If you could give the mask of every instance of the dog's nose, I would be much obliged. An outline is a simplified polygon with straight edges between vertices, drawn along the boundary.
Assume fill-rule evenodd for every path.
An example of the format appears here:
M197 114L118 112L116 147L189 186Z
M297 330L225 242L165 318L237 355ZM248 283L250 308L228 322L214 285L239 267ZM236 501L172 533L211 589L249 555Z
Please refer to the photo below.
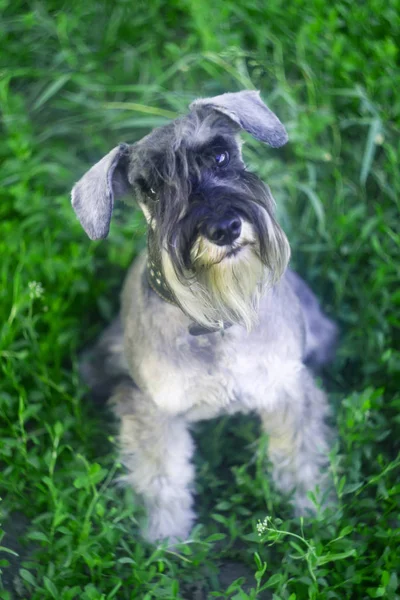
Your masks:
M231 244L240 236L241 230L241 221L239 217L233 216L229 217L225 217L216 222L211 223L208 225L206 233L208 238L217 245L226 245Z

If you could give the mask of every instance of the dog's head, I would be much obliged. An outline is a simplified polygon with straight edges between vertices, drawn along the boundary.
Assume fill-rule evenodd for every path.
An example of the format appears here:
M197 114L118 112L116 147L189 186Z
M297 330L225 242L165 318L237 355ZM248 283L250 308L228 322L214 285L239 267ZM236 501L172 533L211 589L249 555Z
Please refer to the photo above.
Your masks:
M161 270L178 303L199 324L213 329L221 323L242 323L249 329L256 318L260 294L264 287L277 281L287 267L290 251L286 237L274 217L274 201L267 186L255 175L246 170L241 155L239 132L245 130L257 139L278 148L287 142L287 133L279 120L262 102L258 92L244 91L195 101L191 104L189 114L157 129L134 145L122 144L115 148L85 174L72 190L72 204L90 239L104 238L108 235L114 200L128 193L132 193L143 211L161 257Z

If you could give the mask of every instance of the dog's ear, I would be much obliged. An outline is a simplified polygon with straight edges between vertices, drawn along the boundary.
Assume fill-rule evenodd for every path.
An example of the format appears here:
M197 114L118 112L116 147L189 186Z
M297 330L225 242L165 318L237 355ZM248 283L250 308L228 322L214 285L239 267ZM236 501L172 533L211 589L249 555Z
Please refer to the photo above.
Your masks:
M243 129L259 140L268 144L273 147L279 147L284 145L288 140L288 136L284 127L278 118L263 102L260 97L260 92L247 90L235 93L227 93L211 98L195 100L190 106L190 110L199 107L207 107L220 112L226 115Z
M115 198L123 197L128 191L130 186L127 174L128 159L130 147L128 144L120 144L105 156L88 171L73 187L71 197L73 207L83 227L90 239L95 240L107 237L109 230L113 207Z

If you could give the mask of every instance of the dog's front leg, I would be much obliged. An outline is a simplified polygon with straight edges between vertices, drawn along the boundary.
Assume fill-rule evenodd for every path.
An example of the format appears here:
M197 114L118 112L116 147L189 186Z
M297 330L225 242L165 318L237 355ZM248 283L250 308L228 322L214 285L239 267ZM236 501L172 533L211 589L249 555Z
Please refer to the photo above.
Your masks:
M120 436L121 458L129 473L123 479L133 487L143 497L147 512L148 519L142 535L151 541L166 539L173 541L187 538L193 524L194 514L192 508L193 500L191 490L194 474L194 469L191 460L193 453L193 443L185 421L182 417L168 414L159 409L155 403L130 383L119 386L111 400L114 411L121 420Z
M328 470L329 462L328 458L330 431L325 421L329 411L325 393L317 387L311 374L307 369L303 367L294 385L286 385L279 390L276 397L277 401L271 410L260 411L263 429L269 436L269 456L273 469L272 476L276 487L284 493L294 492L294 502L297 515L305 514L310 511L315 512L315 507L308 497L308 492L319 488L319 497L326 499L329 482Z

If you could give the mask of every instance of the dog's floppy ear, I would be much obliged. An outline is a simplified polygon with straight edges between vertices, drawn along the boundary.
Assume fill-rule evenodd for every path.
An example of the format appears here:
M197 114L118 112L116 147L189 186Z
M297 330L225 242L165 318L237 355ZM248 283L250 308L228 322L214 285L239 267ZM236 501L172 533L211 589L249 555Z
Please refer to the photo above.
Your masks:
M268 144L273 147L279 147L284 145L288 140L288 135L283 125L277 117L263 102L260 97L260 92L256 91L245 90L237 93L226 93L215 97L204 99L199 99L195 101L190 105L190 109L194 109L198 107L209 107L226 115L236 123L243 129L259 140Z
M105 156L88 171L73 187L71 197L73 207L83 227L90 239L95 240L107 237L109 230L114 201L114 198L121 197L127 193L129 189L127 170L128 157L130 148L128 144L120 144Z

